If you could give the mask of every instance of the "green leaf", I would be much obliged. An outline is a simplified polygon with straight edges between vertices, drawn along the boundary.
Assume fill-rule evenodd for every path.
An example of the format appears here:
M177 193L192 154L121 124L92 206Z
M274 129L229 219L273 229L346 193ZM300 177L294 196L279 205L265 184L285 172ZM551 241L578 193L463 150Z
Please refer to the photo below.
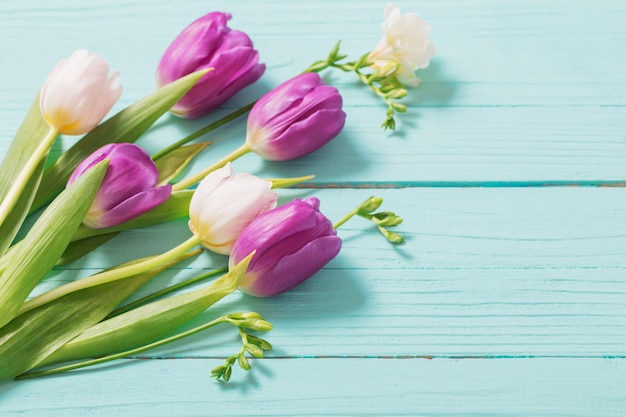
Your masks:
M192 190L185 190L172 193L168 200L161 205L128 222L110 228L96 229L91 229L83 225L80 225L67 248L57 263L57 265L64 265L74 261L89 253L116 236L123 230L145 227L182 218L188 216L188 212L190 200L193 194ZM4 264L0 259L0 270Z
M87 134L66 152L58 158L56 162L46 170L33 204L32 211L36 210L49 201L63 188L76 166L89 155L102 146L109 143L134 142L155 122L186 94L207 71L199 71L188 75L174 82L163 87L116 114Z
M31 369L74 337L101 320L134 291L164 270L198 253L191 252L159 268L121 280L77 291L20 315L0 329L0 381L14 377Z
M83 175L55 199L49 207L45 210L19 245L4 256L1 263L7 267L0 277L0 327L9 322L15 315L28 295L41 279L50 271L65 249L78 226L81 222L90 206L106 172L109 160L104 160Z
M205 142L203 143L195 144L179 147L156 160L155 163L159 173L158 185L163 185L172 180L182 172L182 171L192 160L196 156L211 143L209 142Z
M97 235L77 241L71 242L57 262L57 266L69 264L94 250L118 235L121 232L112 232L107 234Z
M229 273L224 275L207 287L177 295L150 303L103 321L86 330L77 337L60 348L42 363L46 365L53 363L112 354L128 350L151 343L165 337L177 328L193 318L227 295L235 291L249 264L251 257L250 255L233 268Z
M4 221L0 225L0 256L4 255L7 251L20 230L29 211L43 172L44 161L42 160L37 167L33 176L31 176L25 185L17 200Z
M48 124L42 115L39 106L39 96L37 96L16 134L6 155L0 165L0 200L2 202L22 167L33 153L50 128ZM13 209L0 227L0 256L4 253L15 237L27 214L33 199L43 171L44 161L42 161L21 194Z

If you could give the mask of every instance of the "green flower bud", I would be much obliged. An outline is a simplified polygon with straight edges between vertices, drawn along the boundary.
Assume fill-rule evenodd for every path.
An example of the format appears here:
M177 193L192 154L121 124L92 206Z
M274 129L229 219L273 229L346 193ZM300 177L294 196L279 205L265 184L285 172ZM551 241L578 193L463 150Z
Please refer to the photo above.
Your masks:
M247 358L243 355L242 355L238 357L238 363L241 368L245 370L249 370L251 367Z
M379 197L373 196L366 200L359 206L358 210L359 214L367 214L372 212L379 208L382 204L383 203L383 199Z

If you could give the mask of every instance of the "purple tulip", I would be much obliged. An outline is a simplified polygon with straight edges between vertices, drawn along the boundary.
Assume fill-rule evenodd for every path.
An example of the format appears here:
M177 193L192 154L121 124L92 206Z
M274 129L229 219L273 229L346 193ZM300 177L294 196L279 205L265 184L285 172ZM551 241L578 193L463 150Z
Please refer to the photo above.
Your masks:
M108 169L101 186L83 222L86 226L96 229L115 226L130 220L159 205L169 198L172 189L169 184L157 187L158 173L156 166L148 154L140 146L130 143L116 143L103 146L78 165L68 181L68 186L92 166L106 158L110 160Z
M216 109L240 90L258 80L265 71L265 65L259 62L259 55L248 35L238 30L231 30L227 25L227 21L231 19L231 14L214 11L198 19L185 28L166 50L157 68L156 79L157 86L163 86L197 70L212 68L172 109L173 113L185 118L197 118L205 115Z
M277 295L290 289L310 278L338 254L341 248L341 241L331 223L319 210L320 201L316 198L309 198L302 200L298 199L260 215L245 228L235 243L230 255L229 266L231 268L253 251L256 251L245 275L240 282L239 289L248 294L260 297L267 297Z
M272 161L284 161L298 158L316 150L337 136L343 128L346 116L342 109L342 98L336 88L326 85L317 73L304 73L280 85L259 99L248 116L246 144L255 152L265 159Z

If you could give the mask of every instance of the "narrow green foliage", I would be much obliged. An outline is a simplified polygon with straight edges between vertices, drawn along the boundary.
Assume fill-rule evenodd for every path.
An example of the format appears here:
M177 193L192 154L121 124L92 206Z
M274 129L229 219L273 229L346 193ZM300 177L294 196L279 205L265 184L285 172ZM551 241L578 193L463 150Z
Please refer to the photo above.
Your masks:
M158 184L163 185L169 182L178 176L189 163L204 149L211 143L209 142L202 143L179 147L164 155L155 161L159 174Z
M18 247L6 254L1 264L5 265L5 269L0 278L0 327L9 322L15 315L28 295L44 276L50 271L64 251L91 204L106 172L109 160L104 160L88 171L56 198L44 212Z
M110 118L87 134L73 146L59 157L44 173L40 187L35 197L32 210L37 209L52 199L64 186L77 165L89 155L102 146L109 143L134 142L196 84L207 71L198 71L165 86L131 105Z
M59 349L45 361L45 364L113 354L140 347L154 342L165 337L179 327L190 320L227 295L235 291L241 278L247 269L251 256L248 256L229 272L205 288L177 295L147 304L96 324Z
M142 297L119 308L110 313L107 319L124 313L147 303L155 300L189 286L208 279L228 272L228 266L221 268L212 270L192 278L162 289L143 297Z
M42 159L36 169L35 175L31 176L19 196L12 209L8 214L4 222L0 223L0 256L4 255L10 248L10 246L18 233L27 215L36 191L41 179L41 174L43 170L44 162Z
M37 96L16 134L9 149L0 165L0 201L3 201L10 188L22 167L33 153L42 139L50 129L48 124L42 115L39 106L39 96ZM13 209L0 227L0 256L4 253L15 237L21 225L29 210L39 183L45 162L43 159L22 192Z
M86 329L103 319L108 313L133 292L162 271L198 253L197 252L187 254L157 269L122 280L88 288L72 293L20 315L0 329L0 380L11 378L31 369L53 352Z
M77 241L71 242L66 249L56 264L57 266L69 264L94 250L115 237L120 233L118 231L90 237Z
M189 190L175 192L162 204L130 221L113 227L100 229L92 229L80 224L74 235L71 242L57 263L57 265L64 265L74 261L96 249L116 236L123 230L145 227L165 222L174 220L188 216L188 210L190 201L193 191ZM2 263L0 259L0 268L2 267Z
M230 322L227 316L222 316L211 321L168 337L146 345L141 346L137 348L106 356L96 358L57 367L36 371L26 373L18 376L16 379L27 379L56 374L106 362L121 358L128 357L181 339L222 323L226 323ZM254 337L249 334L247 338ZM245 362L242 360L243 366L245 366ZM228 378L230 378L230 372L228 372ZM229 364L232 366L234 360Z

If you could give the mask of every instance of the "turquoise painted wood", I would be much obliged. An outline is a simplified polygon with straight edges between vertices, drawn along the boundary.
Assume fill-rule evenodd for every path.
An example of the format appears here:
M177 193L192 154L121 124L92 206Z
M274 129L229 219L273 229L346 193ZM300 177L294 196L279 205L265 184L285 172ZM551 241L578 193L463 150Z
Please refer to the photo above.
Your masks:
M390 134L378 129L385 108L352 78L334 73L326 78L343 93L348 120L341 137L314 154L289 163L265 163L250 155L235 163L235 168L269 177L317 174L314 181L298 189L281 191L281 200L316 195L329 218L337 219L371 194L385 198L384 208L398 212L406 221L398 228L407 238L405 245L392 247L367 222L356 219L339 229L344 242L343 252L316 276L294 290L273 299L258 299L235 293L199 317L193 325L232 310L255 310L265 315L276 327L266 336L276 347L248 373L236 369L228 385L209 378L210 370L239 348L233 329L215 329L174 344L91 369L36 380L0 383L0 416L203 416L207 415L322 416L620 416L626 415L624 348L626 344L626 194L621 186L626 180L626 26L626 3L619 0L573 1L424 0L420 2L397 1L404 11L417 11L430 23L439 54L429 68L419 73L424 83L409 96L411 111L400 118L398 133ZM50 68L76 48L86 47L106 57L121 73L125 91L116 111L154 90L153 73L164 47L191 21L212 9L233 12L232 26L250 33L269 68L261 81L235 97L214 115L192 123L166 116L138 142L152 152L256 98L325 54L338 39L353 57L371 49L378 40L384 2L370 0L239 2L91 0L82 1L4 0L0 4L0 156L6 152L12 136ZM120 234L96 254L54 271L33 293L38 293L118 263L168 249L189 236L184 220ZM239 145L246 135L242 119L203 139L215 142L189 170L197 170ZM138 295L226 263L223 257L204 254L163 274ZM55 152L68 147L74 139L65 136Z

